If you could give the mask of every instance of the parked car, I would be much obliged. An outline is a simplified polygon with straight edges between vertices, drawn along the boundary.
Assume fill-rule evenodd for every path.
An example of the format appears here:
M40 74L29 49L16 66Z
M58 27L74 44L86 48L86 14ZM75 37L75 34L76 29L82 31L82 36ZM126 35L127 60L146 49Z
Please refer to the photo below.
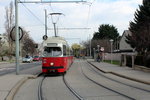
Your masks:
M33 59L33 61L39 61L40 59L40 57L38 56L34 56Z
M31 56L27 56L23 58L22 61L22 62L26 62L30 63L34 60L33 59Z

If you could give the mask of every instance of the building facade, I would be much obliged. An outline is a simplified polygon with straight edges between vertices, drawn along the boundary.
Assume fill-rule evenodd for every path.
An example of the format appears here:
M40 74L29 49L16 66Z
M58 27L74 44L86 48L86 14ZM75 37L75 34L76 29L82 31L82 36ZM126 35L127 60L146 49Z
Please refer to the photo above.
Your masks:
M129 45L126 41L126 36L131 35L131 32L129 30L125 30L122 35L121 39L120 40L119 47L120 51L133 51L135 49L131 47L130 44Z

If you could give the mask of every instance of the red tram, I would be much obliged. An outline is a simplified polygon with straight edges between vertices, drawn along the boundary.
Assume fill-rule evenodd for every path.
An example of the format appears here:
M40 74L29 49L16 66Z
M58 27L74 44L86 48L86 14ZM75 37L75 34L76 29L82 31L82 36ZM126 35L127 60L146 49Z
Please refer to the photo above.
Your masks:
M61 37L49 37L48 39L43 42L43 50L42 65L42 71L44 74L53 73L51 72L61 73L65 73L71 65L73 62L73 56L71 56L71 52L69 51L71 51L67 43L67 41L65 41L65 39Z

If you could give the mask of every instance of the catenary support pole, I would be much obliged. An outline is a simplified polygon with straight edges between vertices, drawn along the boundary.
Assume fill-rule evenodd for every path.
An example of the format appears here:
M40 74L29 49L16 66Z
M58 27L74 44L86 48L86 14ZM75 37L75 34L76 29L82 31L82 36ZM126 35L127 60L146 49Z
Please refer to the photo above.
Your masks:
M18 0L15 0L15 35L16 37L15 38L16 42L15 40L16 46L16 75L20 74L19 73L19 35L18 31L19 33L18 28Z

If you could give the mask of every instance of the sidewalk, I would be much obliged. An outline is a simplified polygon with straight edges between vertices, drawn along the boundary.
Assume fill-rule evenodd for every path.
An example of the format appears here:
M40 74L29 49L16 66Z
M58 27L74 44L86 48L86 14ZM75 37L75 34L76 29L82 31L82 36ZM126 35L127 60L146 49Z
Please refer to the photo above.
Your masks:
M150 73L137 70L135 70L131 68L124 66L120 66L112 64L102 62L98 63L100 62L96 62L92 59L87 59L87 61L96 67L100 70L105 73L109 73L112 74L125 78L139 82L144 83L150 85Z
M8 75L0 76L0 100L13 100L14 95L22 84L26 81L31 78L35 78L37 76L29 75L20 75L10 74Z

